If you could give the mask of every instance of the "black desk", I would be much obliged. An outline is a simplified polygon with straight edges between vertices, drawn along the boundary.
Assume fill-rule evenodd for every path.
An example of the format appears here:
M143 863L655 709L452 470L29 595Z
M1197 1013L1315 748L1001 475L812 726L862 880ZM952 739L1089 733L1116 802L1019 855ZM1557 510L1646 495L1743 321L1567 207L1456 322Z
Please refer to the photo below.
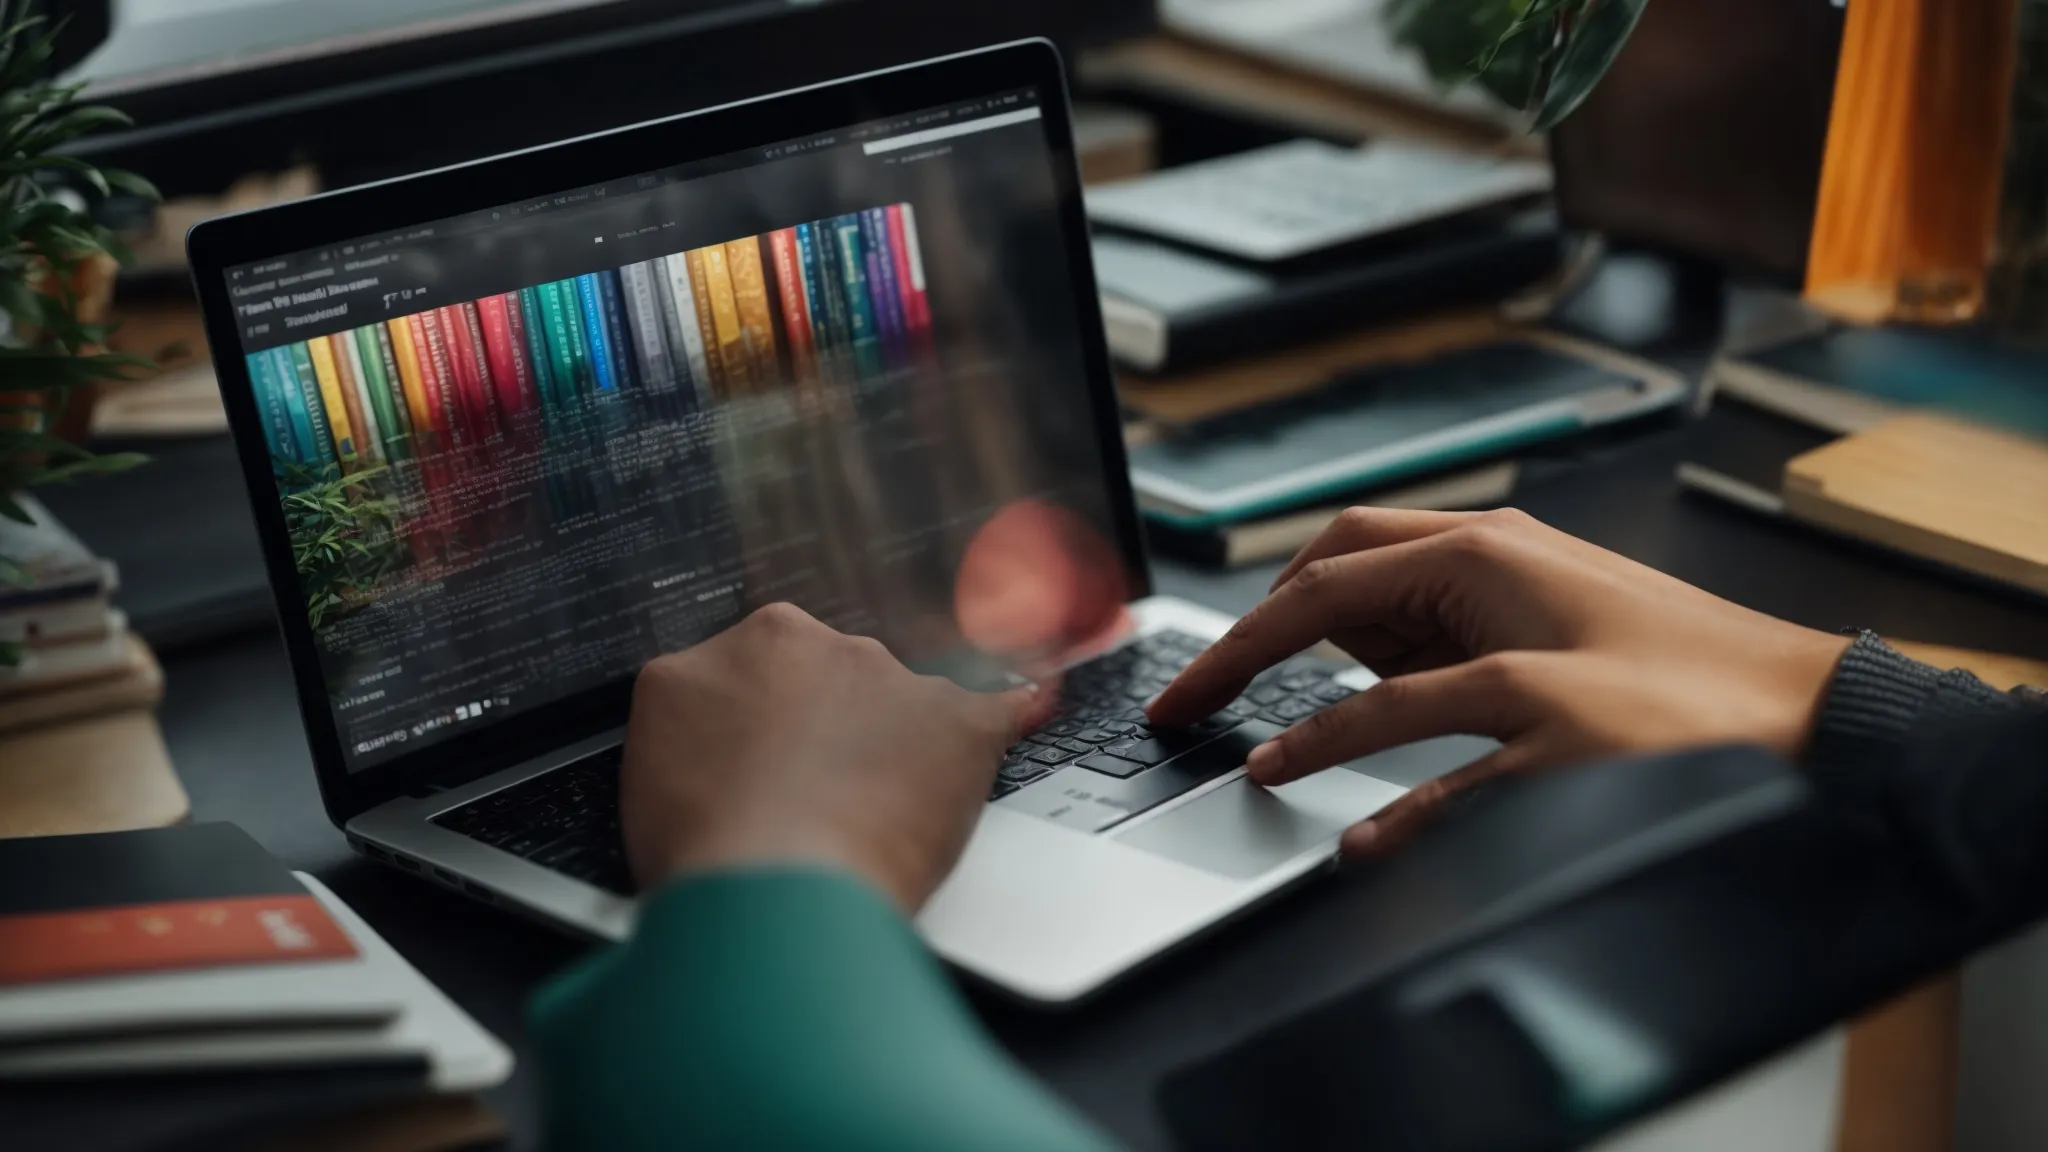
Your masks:
M317 873L431 978L521 1053L516 1077L491 1097L526 1149L535 1146L538 1121L535 1070L523 1038L522 1005L531 988L583 952L580 944L353 857L320 808L280 644L266 632L181 650L165 660L169 687L161 715L166 736L199 818L238 822L292 866ZM1817 627L1867 626L1900 637L2048 658L2048 612L1891 565L1857 550L1681 494L1672 478L1686 430L1677 419L1531 462L1516 503L1545 521L1757 609ZM1133 979L1082 1011L1057 1015L1027 1011L978 993L975 1002L998 1037L1056 1090L1136 1149L1163 1147L1163 1134L1152 1113L1152 1090L1162 1072L1314 1003L1418 941L1397 939L1376 918L1357 875L1324 878ZM1159 590L1240 612L1261 597L1274 567L1222 575L1163 561L1157 567ZM1637 323L1641 293L1624 285L1606 318L1643 336L1629 341L1688 371L1698 371L1711 338ZM242 515L239 500L220 514Z

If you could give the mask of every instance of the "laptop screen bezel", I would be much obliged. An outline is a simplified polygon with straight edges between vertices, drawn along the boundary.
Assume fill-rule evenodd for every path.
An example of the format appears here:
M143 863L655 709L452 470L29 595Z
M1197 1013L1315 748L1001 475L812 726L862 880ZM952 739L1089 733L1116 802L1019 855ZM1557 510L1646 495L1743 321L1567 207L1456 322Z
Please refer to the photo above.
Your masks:
M324 805L336 825L389 800L458 786L620 726L627 718L632 679L628 676L357 771L348 769L305 607L224 276L227 268L604 181L1016 88L1037 87L1074 288L1074 302L1113 531L1135 599L1150 594L1150 575L1124 451L1116 393L1099 309L1061 61L1050 41L1030 40L908 65L319 196L204 222L190 232L186 245L225 406L263 552Z

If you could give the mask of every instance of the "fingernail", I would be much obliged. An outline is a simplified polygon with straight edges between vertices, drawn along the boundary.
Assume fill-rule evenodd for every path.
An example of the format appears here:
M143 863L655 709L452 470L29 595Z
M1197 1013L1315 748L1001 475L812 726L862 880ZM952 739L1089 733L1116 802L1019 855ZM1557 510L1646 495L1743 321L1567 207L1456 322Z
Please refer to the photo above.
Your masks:
M1279 773L1284 761L1284 753L1279 741L1270 741L1253 748L1247 759L1247 769L1249 774L1259 780L1271 779Z

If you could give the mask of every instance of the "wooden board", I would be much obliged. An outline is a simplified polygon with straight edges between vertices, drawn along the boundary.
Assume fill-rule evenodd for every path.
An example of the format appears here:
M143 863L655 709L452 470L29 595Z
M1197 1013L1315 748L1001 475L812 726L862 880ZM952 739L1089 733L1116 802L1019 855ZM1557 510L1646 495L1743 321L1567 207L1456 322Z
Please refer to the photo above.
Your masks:
M139 709L69 723L38 727L0 738L0 837L73 834L164 826L182 821L189 813L189 800L175 774L153 713Z
M1788 514L1824 527L2038 593L2048 594L2048 445L2014 435L1932 415L1910 413L1810 452L1787 463L1782 492Z
M1887 642L1912 659L1944 669L1960 668L1970 672L1989 685L2003 692L2020 686L2048 687L2048 662L2013 656L1888 638Z
M1951 1146L1954 1126L1961 986L1959 972L1951 972L1935 978L1855 1020L1849 1029L1836 1146L1839 1152L1941 1152ZM1889 643L1913 659L1942 668L1962 668L2003 691L2023 684L2048 685L2048 663L1994 653L1889 639Z

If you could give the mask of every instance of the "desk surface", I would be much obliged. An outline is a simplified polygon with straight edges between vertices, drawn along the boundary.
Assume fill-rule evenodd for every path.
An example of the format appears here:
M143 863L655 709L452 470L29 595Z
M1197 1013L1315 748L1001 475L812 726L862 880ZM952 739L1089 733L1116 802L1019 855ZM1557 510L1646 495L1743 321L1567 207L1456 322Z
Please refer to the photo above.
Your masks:
M280 643L267 630L179 652L165 660L168 688L161 715L167 740L199 819L236 821L290 865L318 874L433 980L520 1052L520 1071L490 1098L517 1135L517 1148L537 1147L538 1093L521 1013L529 990L584 951L576 942L354 857L321 810ZM1672 480L1688 430L1676 419L1530 461L1514 503L1554 525L1752 607L1818 628L1870 627L1892 636L2048 658L2048 611L1910 570L1848 546L1684 495ZM1162 1073L1311 1005L1418 941L1394 939L1376 921L1360 875L1341 873L1314 882L1242 922L1167 959L1079 1012L1046 1015L975 994L975 1003L990 1027L1027 1066L1134 1149L1164 1146L1151 1095ZM1222 574L1164 561L1156 565L1158 589L1236 612L1256 603L1278 566ZM1698 371L1705 340L1652 335L1639 343L1679 368Z

